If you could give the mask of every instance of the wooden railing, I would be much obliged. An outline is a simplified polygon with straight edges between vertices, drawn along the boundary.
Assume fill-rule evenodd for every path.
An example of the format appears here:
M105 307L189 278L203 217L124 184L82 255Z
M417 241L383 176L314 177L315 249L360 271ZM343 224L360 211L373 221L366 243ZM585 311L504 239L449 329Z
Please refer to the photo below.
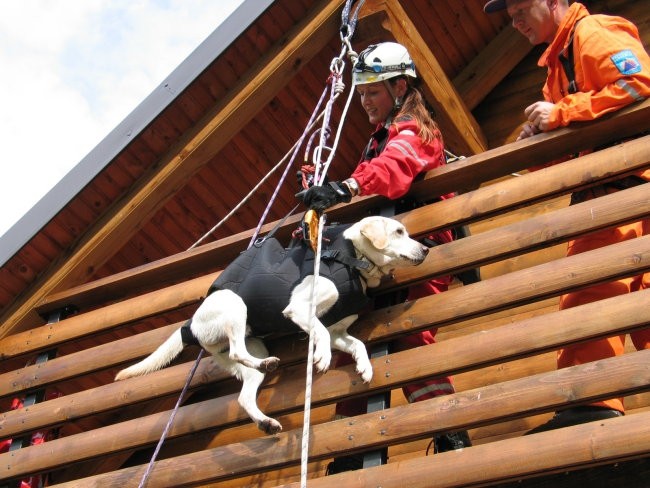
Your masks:
M638 133L648 129L650 114L650 100L622 111L615 116L573 128L562 129L482 153L429 172L424 180L413 185L412 194L425 200L447 193L476 188L482 184L524 169L579 151L607 144ZM72 304L84 309L95 304L126 296L138 290L152 289L152 284L158 286L180 281L209 269L221 269L247 245L253 234L252 230L168 258L52 295L42 302L37 310L42 313ZM450 204L453 214L446 206L444 216L439 215L427 226L432 230L481 219L514 206L514 202L503 201L485 192L486 197L482 206L473 202L468 206L466 202ZM614 164L611 168L596 168L589 174L574 172L574 180L561 187L549 185L545 191L528 185L526 191L531 192L528 198L520 197L519 204L528 204L560 194L569 192L578 187L593 184L608 177L632 171L637 162L625 160ZM329 212L330 221L350 219L377 205L379 197L356 198L353 205L336 207ZM301 217L297 216L289 219L278 231L278 238L287 238ZM414 234L425 233L426 227L409 229ZM263 227L262 231L267 232L275 226L275 222Z
M650 271L650 235L570 257L553 257L549 249L576 236L650 216L650 192L642 185L591 201L544 212L531 208L581 189L650 167L650 136L639 137L536 172L503 180L508 174L650 128L650 103L646 102L597 122L541 135L468 158L427 174L414 188L414 194L426 198L460 189L466 193L398 216L414 236L460 224L486 228L464 239L433 248L423 265L398 274L391 286L404 286L428 278L475 267L498 267L479 283L451 288L448 292L365 314L353 328L353 334L369 344L437 326L439 343L374 359L375 376L369 385L360 382L352 366L338 367L314 378L312 398L314 411L310 450L311 486L390 486L430 486L432 470L450 486L503 481L650 455L650 417L650 350L556 371L552 352L564 345L633 331L650 325L650 289L562 311L555 310L558 296L570 290ZM261 409L282 420L286 432L273 436L262 436L236 404L237 386L207 358L202 360L189 388L198 398L180 408L168 438L168 457L157 462L148 486L180 486L219 482L219 486L270 486L295 482L299 463L306 349L304 338L292 336L269 341L270 351L282 359L282 367L268 379L258 398ZM29 474L60 470L85 460L84 480L74 479L56 486L138 486L146 465L120 468L130 453L156 445L193 362L188 361L144 377L116 383L110 381L26 408L0 413L0 438L18 437L34 431L97 418L96 428L0 455L1 479L16 479ZM0 339L0 359L9 363L45 350L96 337L197 303L226 262L246 245L251 232L50 296L39 308L44 313L69 304L82 310L70 318ZM0 397L8 397L114 370L152 352L181 323L174 323L0 375ZM558 408L624 395L636 395L626 417L522 438L520 432ZM323 478L323 465L333 456L370 450L387 445L393 455L386 466ZM399 399L399 388L415 380L452 374L460 377L456 394L410 405ZM345 420L332 420L333 405L344 398L393 391L394 408ZM476 445L463 451L424 457L422 448L434 433L470 428ZM377 198L364 198L332 210L329 220L348 219L377 204ZM523 268L515 260L539 250L545 253ZM479 435L482 428L506 424L500 435ZM503 366L516 361L527 366L514 372ZM281 234L287 237L296 220L284 224ZM110 423L106 414L130 412ZM498 220L508 212L521 218ZM199 434L204 442L190 447ZM135 413L131 406L142 406L142 413Z

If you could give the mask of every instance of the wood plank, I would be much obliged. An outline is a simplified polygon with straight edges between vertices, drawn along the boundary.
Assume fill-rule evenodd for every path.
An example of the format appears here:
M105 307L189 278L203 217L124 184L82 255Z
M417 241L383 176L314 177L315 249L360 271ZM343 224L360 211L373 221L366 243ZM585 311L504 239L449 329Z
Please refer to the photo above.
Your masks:
M0 375L0 397L18 394L27 390L46 387L54 383L63 381L94 372L101 369L106 369L140 356L144 356L150 353L183 323L177 323L98 346L49 360L45 369L39 364L31 365L5 373Z
M152 292L83 314L75 315L55 323L36 328L0 339L0 359L10 358L54 347L61 344L116 327L130 322L196 303L203 297L219 273L211 274L169 287L159 292Z
M477 154L430 171L425 175L425 179L417 185L412 193L417 196L423 195L429 198L453 192L464 192L474 190L482 183L494 180L528 168L561 158L567 155L622 140L650 129L650 99L621 110L614 116L606 116L596 121L585 123L576 123L572 126L537 135ZM553 144L545 144L552 139Z
M567 241L576 237L599 230L641 220L650 216L650 193L645 184L538 216L448 243L448 244L431 248L425 261L420 266L395 270L394 279L382 286L379 290L401 287L421 281L423 276L433 277L456 273L462 270L473 268Z
M631 459L647 457L650 452L650 412L566 428L473 447L459 451L454 451L358 471L343 473L335 476L310 480L309 485L318 488L346 486L346 488L376 487L389 488L400 488L406 486L410 488L453 487L509 481L519 477L568 471ZM298 483L280 485L289 488L298 488ZM512 485L524 487L528 486L525 482ZM432 472L437 481L432 485Z
M645 236L580 254L520 270L466 286L449 290L444 293L427 297L362 316L350 329L362 342L371 341L380 336L385 339L393 333L398 334L404 329L419 330L466 319L563 294L570 290L616 279L620 276L630 276L643 273L650 269L650 236Z
M532 50L532 45L525 40L518 31L507 26L466 66L460 74L453 79L453 84L467 107L472 111Z
M43 299L35 308L41 313L57 309L66 304L73 303L78 307L85 308L95 305L99 297L104 296L104 300L110 301L127 298L135 291L151 288L152 284L165 284L195 275L199 271L212 268L218 269L223 267L223 263L233 260L238 254L246 248L255 232L251 230L222 238L217 241L152 262L111 276L73 287L68 290L55 293ZM285 223L276 233L277 239L288 242L292 230L297 227L302 216L296 215L288 218ZM275 221L264 225L261 230L262 235L267 233L279 222Z
M334 453L350 453L407 440L427 437L436 432L443 432L489 423L513 416L553 409L564 404L609 397L623 391L642 391L650 388L650 349L597 362L578 366L456 394L443 396L382 411L380 416L376 412L311 427L310 438L320 440L311 444L309 450L311 460L329 457ZM230 445L226 448L215 448L156 462L148 486L167 486L178 484L178 470L185 472L184 483L193 483L232 478L234 474L248 474L300 462L302 429ZM641 420L648 419L644 427L626 417L599 422L599 426L611 423L626 435L610 444L601 452L628 457L650 452L650 414L638 414ZM99 486L103 488L136 486L146 468L143 464L83 480L89 486ZM578 427L585 430L583 438L593 439L594 425L588 424ZM547 435L549 447L559 449L557 439L552 435ZM344 475L353 478L362 474L364 472L349 472ZM349 486L340 476L337 485ZM512 467L517 467L520 463L500 463ZM537 434L532 442L539 443L541 434ZM450 451L448 458L459 453ZM481 470L473 470L475 478ZM335 478L325 480L331 485ZM428 483L431 471L427 468ZM61 484L60 488L75 484ZM18 463L11 468L20 469ZM470 452L473 447L460 452Z

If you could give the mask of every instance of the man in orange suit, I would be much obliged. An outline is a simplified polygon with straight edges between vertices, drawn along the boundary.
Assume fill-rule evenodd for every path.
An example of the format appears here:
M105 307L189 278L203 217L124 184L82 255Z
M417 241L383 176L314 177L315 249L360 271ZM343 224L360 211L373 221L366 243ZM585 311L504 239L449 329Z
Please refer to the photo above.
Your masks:
M535 102L524 110L527 119L518 138L520 139L568 125L575 121L590 121L650 96L650 58L644 48L635 25L624 18L604 15L593 15L580 3L568 4L568 0L492 0L485 3L484 11L488 13L506 9L512 20L512 25L533 44L549 44L537 64L547 68L547 77L543 90L544 100ZM572 292L561 297L560 310L650 287L650 274L646 273ZM623 398L615 398L558 412L550 421L528 432L533 433L595 420L624 415ZM563 348L558 353L557 363L558 369L623 354L625 334ZM569 242L567 255L573 255L650 233L650 220L643 220L581 237ZM574 193L571 200L572 204L645 183L650 179L650 169L634 175ZM650 348L650 328L630 335L637 350Z

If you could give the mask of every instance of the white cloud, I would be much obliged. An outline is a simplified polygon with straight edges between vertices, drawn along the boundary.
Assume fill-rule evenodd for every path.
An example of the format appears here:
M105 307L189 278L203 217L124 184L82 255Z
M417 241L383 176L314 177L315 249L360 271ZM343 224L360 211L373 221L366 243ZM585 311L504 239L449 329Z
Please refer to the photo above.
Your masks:
M241 0L22 0L18 2L3 2L0 12L0 144L0 179L3 183L0 193L0 236L18 220L142 101L240 4Z

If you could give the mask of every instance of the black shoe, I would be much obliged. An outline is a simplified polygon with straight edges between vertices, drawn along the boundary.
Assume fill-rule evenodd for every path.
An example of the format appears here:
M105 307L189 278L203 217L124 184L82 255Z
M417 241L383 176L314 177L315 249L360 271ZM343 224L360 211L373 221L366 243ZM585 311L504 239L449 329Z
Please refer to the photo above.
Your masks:
M587 406L579 406L558 412L547 422L527 432L525 435L537 433L599 420L623 416L624 414L620 411L603 407Z
M436 434L433 438L426 450L426 455L428 455L431 447L433 447L433 453L437 453L462 449L466 447L471 447L472 445L467 431L458 431L458 432L442 434Z
M357 470L363 468L363 455L353 455L349 456L345 456L337 458L334 458L334 460L328 464L325 475L327 476L347 471Z

